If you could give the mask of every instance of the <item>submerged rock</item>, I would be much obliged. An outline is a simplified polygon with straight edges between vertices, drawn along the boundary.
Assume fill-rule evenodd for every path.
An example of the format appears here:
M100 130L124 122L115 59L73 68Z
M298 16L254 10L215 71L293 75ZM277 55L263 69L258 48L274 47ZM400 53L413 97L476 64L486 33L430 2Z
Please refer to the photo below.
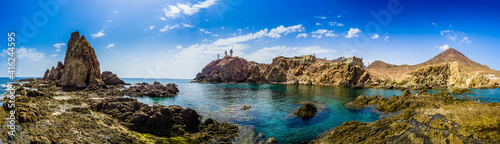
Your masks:
M306 103L305 105L301 107L295 112L293 113L296 115L300 118L305 119L303 120L307 120L311 118L316 115L317 109L315 105L314 107L314 105L310 103Z
M132 86L123 90L123 93L130 96L142 96L159 97L163 97L172 96L176 95L179 91L176 85L172 83L166 84L168 85L163 85L156 81L151 85L146 83L139 83L135 85L137 86Z
M246 105L242 107L241 110L247 110L251 108L251 106L248 106Z
M104 71L103 73L102 71L101 77L103 81L106 85L112 85L125 84L125 82L119 78L116 74L114 74L110 71Z

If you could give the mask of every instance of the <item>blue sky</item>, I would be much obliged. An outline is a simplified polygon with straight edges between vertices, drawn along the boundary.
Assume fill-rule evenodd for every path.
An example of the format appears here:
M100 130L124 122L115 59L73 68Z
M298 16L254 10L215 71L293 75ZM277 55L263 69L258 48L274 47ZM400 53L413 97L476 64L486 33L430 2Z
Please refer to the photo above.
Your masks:
M186 1L172 0L152 0L144 2L133 0L86 1L64 0L44 0L29 2L6 0L1 2L1 32L6 34L0 38L1 57L7 60L7 33L13 31L17 33L17 76L41 77L46 69L56 65L58 61L63 61L67 43L71 32L79 31L94 47L101 65L101 71L110 70L122 77L182 78L191 79L208 63L217 58L217 54L223 55L224 51L233 48L236 56L262 63L270 63L274 57L281 55L288 56L311 54L329 59L333 59L343 56L356 56L363 57L366 65L375 60L380 60L394 64L416 64L426 61L449 47L457 49L473 60L494 69L500 70L499 44L500 30L496 26L500 20L499 1L438 1L394 0L366 1L352 0L348 1L326 0L315 1L295 0L190 0ZM0 69L7 69L7 63L0 65ZM5 71L0 76L7 76Z

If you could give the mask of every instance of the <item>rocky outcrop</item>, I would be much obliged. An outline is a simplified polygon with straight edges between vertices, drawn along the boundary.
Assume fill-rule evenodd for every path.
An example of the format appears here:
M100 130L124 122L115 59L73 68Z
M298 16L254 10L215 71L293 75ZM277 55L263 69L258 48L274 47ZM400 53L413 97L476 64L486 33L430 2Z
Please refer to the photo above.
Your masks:
M403 111L399 114L388 118L383 118L371 123L356 122L358 121L345 122L331 131L325 136L319 139L308 142L311 143L500 143L500 104L495 102L483 104L465 99L453 99L449 93L445 92L433 95L424 93L421 93L417 96L405 91L401 96L395 96L388 98L383 98L379 96L375 96L369 97L361 96L346 105L351 108L353 106L357 108L373 105L377 105L376 109L383 112L390 112Z
M399 78L389 79L385 81L384 85L388 86L389 85L399 88L407 89L406 88L412 89L427 88L437 88L460 87L489 87L489 79L478 73L470 73L463 71L461 66L456 62L451 63L445 63L437 65L433 65L425 66L415 70L409 72L404 76Z
M202 72L198 73L193 82L210 83L273 83L296 84L318 84L353 87L358 85L362 86L371 83L371 77L369 73L365 71L362 67L355 65L332 63L327 63L315 61L306 61L296 58L287 58L282 56L274 58L272 64L260 64L253 62L249 62L244 59L236 57L231 57L227 56L222 59L213 61L203 68Z
M293 113L296 115L300 118L305 119L303 120L307 120L311 118L316 115L317 109L315 105L314 107L314 105L310 103L306 103L305 105L301 107L296 111Z
M215 139L220 142L225 143L229 142L237 136L238 128L236 125L225 123L221 123L209 118L203 122L201 120L202 116L198 114L195 110L188 108L185 109L176 105L168 106L156 105L152 107L142 103L139 103L136 99L128 98L115 97L113 98L109 98L102 100L93 100L92 102L91 109L97 111L109 114L123 122L130 124L128 126L131 130L153 134L157 136L174 137L180 136L192 139L197 143L206 142L212 139Z
M98 61L94 49L90 45L90 43L86 40L85 36L80 36L79 32L73 32L69 41L68 41L66 53L64 61L64 68L61 79L57 81L58 86L69 89L82 89L88 86L98 86L105 85L101 78L100 71L100 65Z
M465 93L469 93L473 92L469 89L465 88L462 88L458 89L454 89L452 92L452 94L459 94Z
M114 74L110 71L104 71L103 73L102 71L101 77L103 81L106 85L112 85L125 84L125 82L119 78L116 74Z
M55 69L53 66L51 70L47 69L47 70L44 75L42 79L46 81L57 81L61 79L64 68L64 64L60 61L59 61L57 66Z
M142 96L159 97L163 97L172 96L176 95L179 91L176 85L172 83L166 84L168 85L163 85L156 81L152 84L144 83L139 83L134 86L132 86L123 90L122 92L127 95L132 96L138 96L138 97Z

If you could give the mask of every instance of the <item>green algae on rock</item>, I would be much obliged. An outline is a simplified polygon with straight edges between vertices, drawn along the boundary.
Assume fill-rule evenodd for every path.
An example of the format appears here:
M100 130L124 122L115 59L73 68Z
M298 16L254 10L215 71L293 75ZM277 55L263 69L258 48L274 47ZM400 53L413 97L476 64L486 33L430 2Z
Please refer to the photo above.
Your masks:
M315 105L314 107L314 105L310 103L306 103L305 105L301 107L295 112L293 113L296 115L300 118L305 119L303 120L307 120L311 118L316 115L317 109Z

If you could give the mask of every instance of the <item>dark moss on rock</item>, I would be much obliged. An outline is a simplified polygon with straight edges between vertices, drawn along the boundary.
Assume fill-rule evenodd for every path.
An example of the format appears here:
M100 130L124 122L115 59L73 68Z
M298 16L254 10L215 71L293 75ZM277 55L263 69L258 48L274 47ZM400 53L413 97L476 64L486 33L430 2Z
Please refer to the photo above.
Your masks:
M303 120L307 120L311 118L316 115L317 110L316 106L310 103L306 103L305 105L301 107L295 112L293 113L296 115L300 118L305 119Z

